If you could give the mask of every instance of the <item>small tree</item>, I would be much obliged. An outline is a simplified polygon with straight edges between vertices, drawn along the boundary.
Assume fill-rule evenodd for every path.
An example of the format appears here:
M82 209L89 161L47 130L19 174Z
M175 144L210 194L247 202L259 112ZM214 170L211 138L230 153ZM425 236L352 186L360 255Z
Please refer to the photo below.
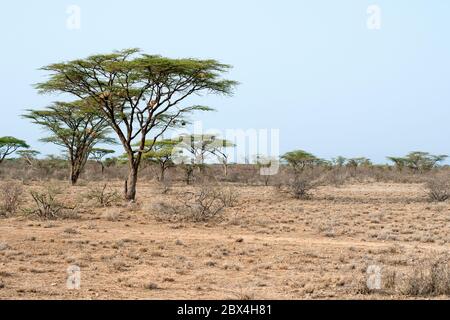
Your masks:
M41 141L53 143L64 148L67 152L70 165L70 180L73 186L76 184L81 173L94 146L99 143L114 143L113 139L107 136L109 133L107 121L101 117L96 109L92 106L91 101L85 100L82 100L70 103L57 102L43 110L29 110L23 117L30 119L32 122L41 126L52 134L48 137L41 139Z
M359 157L355 158L352 158L348 159L346 166L355 169L359 167L368 167L372 166L372 163L370 159L363 157Z
M105 169L105 165L103 161L103 158L108 155L113 154L116 152L113 150L101 148L92 148L90 154L90 158L98 163L101 167L101 172L103 176Z
M188 185L190 184L194 175L194 171L196 168L200 171L204 168L206 156L211 152L211 146L215 140L215 135L202 134L200 135L183 135L175 139L176 143L172 153L177 156L174 159L175 163L180 164L185 172L185 180Z
M332 165L333 165L340 168L344 166L347 161L347 159L346 158L342 156L338 156L338 157L332 159L331 161Z
M5 137L0 137L0 164L10 155L14 153L19 149L25 149L29 148L29 145L24 141L11 136L7 136Z
M394 163L394 164L397 169L397 170L402 171L406 166L407 168L407 159L399 157L387 157L388 160Z
M153 145L153 149L143 154L143 159L159 165L160 171L160 175L157 179L161 182L165 180L165 174L166 170L174 165L173 160L173 156L174 148L177 143L178 142L173 140L168 139L160 140L155 142L151 141L147 141L146 145Z
M441 162L449 157L446 155L433 155L427 152L415 151L410 153L403 158L397 157L388 157L388 160L392 161L398 169L408 168L415 172L423 172L428 171L434 168Z
M221 164L223 168L224 176L228 176L228 154L226 150L229 148L234 148L236 145L232 142L227 140L217 139L216 139L214 143L211 146L211 151L210 149L211 154L215 155Z
M33 166L37 156L41 153L40 152L35 150L25 149L26 150L21 150L17 151L17 153L29 166Z
M296 150L294 151L288 152L281 156L281 159L286 161L290 167L292 167L293 170L297 172L299 171L303 171L306 167L310 167L315 165L321 162L321 159L318 158L312 154L302 150Z
M95 101L97 107L119 138L127 155L129 171L125 186L125 198L130 201L135 199L139 168L143 154L150 150L152 146L147 147L146 143L150 134L154 142L178 120L186 114L198 110L209 110L209 108L198 106L182 106L191 95L204 93L221 94L231 94L233 87L238 83L234 81L223 79L222 75L229 70L230 66L214 60L184 59L175 59L167 58L156 55L140 54L138 49L129 49L103 55L96 55L83 59L49 65L42 69L51 73L46 82L36 85L40 93L70 93L82 99L90 98ZM136 140L140 145L136 148L132 147Z
M196 135L183 135L178 138L177 148L182 150L183 149L187 151L188 157L192 160L191 162L195 164L200 168L204 166L207 156L212 153L215 147L218 142L215 135L207 134L202 134Z
M279 161L279 160L273 157L268 156L264 155L256 155L255 157L255 161L256 167L258 170L261 177L262 175L264 182L264 186L268 186L270 178L272 175L271 169L274 165L278 165Z

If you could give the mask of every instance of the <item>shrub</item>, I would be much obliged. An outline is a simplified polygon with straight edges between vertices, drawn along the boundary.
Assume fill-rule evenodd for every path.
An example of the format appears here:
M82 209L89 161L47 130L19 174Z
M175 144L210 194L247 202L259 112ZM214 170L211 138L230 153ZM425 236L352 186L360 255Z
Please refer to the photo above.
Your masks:
M423 265L415 268L414 272L405 278L403 286L400 291L404 294L410 296L425 296L450 295L450 268L446 259L439 259L428 265Z
M235 206L237 203L237 193L231 188L223 189L219 187L211 186L206 185L196 192L183 193L183 198L179 197L179 204L160 202L152 209L156 211L157 218L167 221L180 221L187 220L195 222L205 222L210 220L219 218L225 208Z
M19 207L22 201L23 188L21 184L13 182L11 183L6 183L1 186L0 191L0 197L1 195L0 204L0 215L10 215L15 213Z
M218 217L223 210L226 206L223 193L219 189L206 186L203 186L198 192L194 193L187 194L187 198L182 200L184 206L188 209L188 213L190 217L194 222L207 221L213 218Z
M347 172L347 168L345 168L338 167L330 170L326 173L324 183L331 185L335 187L340 187L344 185L349 178L350 174Z
M448 200L450 197L450 180L445 177L434 177L426 183L426 187L428 194L428 196L431 201L442 202Z
M97 202L97 204L103 207L107 207L119 201L120 197L119 193L115 190L110 190L112 189L107 188L107 184L104 184L103 187L97 187L91 188L88 192L87 197L89 200L93 200Z
M281 183L278 188L280 191L290 193L295 199L309 199L311 196L310 191L316 189L320 184L319 177L319 173L315 170L311 169L300 172L294 172L288 180L287 183Z
M28 209L26 212L31 215L33 215L41 219L54 219L67 218L73 216L74 211L75 207L68 207L63 203L56 199L57 191L49 189L43 192L31 191L30 193L34 202L36 206L34 209Z
M239 196L238 192L233 188L229 187L225 189L218 190L217 195L226 207L233 207L237 206L238 202Z

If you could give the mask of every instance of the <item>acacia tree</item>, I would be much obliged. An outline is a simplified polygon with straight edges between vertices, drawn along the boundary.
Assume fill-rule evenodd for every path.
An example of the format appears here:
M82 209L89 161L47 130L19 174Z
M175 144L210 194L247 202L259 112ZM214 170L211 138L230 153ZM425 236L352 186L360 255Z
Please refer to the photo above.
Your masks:
M209 154L215 156L221 163L224 169L224 174L227 175L228 163L228 155L225 150L227 148L236 146L230 141L218 138L212 134L193 134L189 135L183 135L179 137L175 150L183 151L184 150L188 152L187 160L183 158L183 163L188 173L193 173L193 166L200 170L204 169L206 157L207 158Z
M212 153L218 142L220 145L220 140L218 140L215 135L209 134L193 134L189 135L183 135L178 138L178 142L177 147L183 149L187 151L192 161L191 162L195 164L200 168L204 165L207 156Z
M286 161L292 168L295 172L299 172L303 171L306 167L321 163L323 161L312 154L303 150L293 150L295 151L288 152L281 156L281 159Z
M397 169L397 170L402 171L407 165L407 160L405 158L397 157L387 157L388 160L394 163L394 164Z
M67 152L68 158L70 165L70 180L73 186L76 184L81 173L94 146L99 143L114 143L114 139L108 137L109 131L109 127L107 121L103 118L99 116L98 110L92 107L91 103L86 100L80 100L71 103L57 102L43 110L27 110L23 117L31 120L32 122L41 126L52 134L48 137L41 139L41 141L55 144L64 148Z
M166 170L174 165L173 158L174 148L178 142L170 139L165 139L163 140L159 140L155 142L151 141L146 142L147 145L153 145L151 150L143 154L143 160L150 161L150 162L158 164L160 169L160 175L157 179L161 182L165 180L165 174Z
M23 140L18 139L14 137L8 136L4 136L6 137L0 137L0 164L5 160L7 156L11 155L18 150L22 148L24 149L28 149L29 145Z
M255 156L255 163L256 167L259 171L261 176L263 177L265 187L266 186L268 186L271 175L272 176L271 172L271 168L278 165L279 161L277 158L270 156L258 154L256 155Z
M333 165L340 168L344 166L347 161L347 159L346 158L342 156L339 156L335 158L332 158L331 162L332 164Z
M406 167L413 171L418 172L429 171L435 167L441 162L449 157L446 155L433 155L427 152L415 151L411 152L404 157L388 157L388 160L392 161L399 170L400 170Z
M210 146L213 142L216 136L205 134L192 134L190 135L182 135L173 140L176 141L176 145L172 154L175 156L174 160L177 164L181 164L185 174L185 179L187 186L191 183L194 173L196 167L200 172L204 167L204 162L208 153L210 150Z
M370 159L363 157L358 157L356 158L352 158L348 159L346 166L355 169L359 167L369 167L373 165Z
M228 154L226 150L229 148L234 148L236 145L232 142L228 140L216 139L212 145L211 146L211 151L210 149L211 154L215 155L221 164L223 168L224 176L228 176Z
M184 59L171 59L156 55L140 54L139 49L128 49L104 55L96 55L83 59L49 65L41 69L50 73L47 81L36 85L40 93L69 93L83 99L89 98L95 101L103 116L116 133L120 140L127 155L128 163L128 177L125 183L125 198L129 200L135 200L139 166L144 152L151 150L152 146L145 146L151 132L151 140L155 141L181 117L187 113L197 110L209 110L209 108L198 106L185 106L186 100L191 95L204 93L223 94L231 94L233 87L238 83L234 81L223 79L222 74L229 70L230 66L214 60ZM136 139L139 145L135 149L133 145Z
M33 167L35 162L36 158L40 153L39 151L28 149L23 149L25 150L21 150L17 151L17 153L29 166Z
M101 172L103 176L105 170L105 166L103 162L103 158L108 155L111 154L115 153L115 151L113 150L101 148L92 148L91 152L90 153L90 158L99 163L101 167Z

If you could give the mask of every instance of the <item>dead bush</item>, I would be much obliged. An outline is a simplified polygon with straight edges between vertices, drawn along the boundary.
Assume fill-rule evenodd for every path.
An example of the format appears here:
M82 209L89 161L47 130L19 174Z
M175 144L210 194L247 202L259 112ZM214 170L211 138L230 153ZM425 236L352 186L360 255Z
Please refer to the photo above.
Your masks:
M412 296L427 296L450 295L450 269L447 259L440 259L428 264L423 264L414 268L413 273L406 276L403 280L403 285L400 289L400 292L405 295Z
M301 172L295 172L290 175L287 182L281 182L278 186L278 190L282 192L291 194L294 198L299 199L310 199L311 197L310 192L318 187L321 183L320 179L320 174L314 170L306 170Z
M231 207L229 208L235 207L237 206L239 197L239 193L237 192L235 188L229 187L225 188L223 188L219 189L216 193L225 206L226 207Z
M347 171L346 168L334 168L330 170L329 170L324 177L324 183L328 185L331 185L335 187L340 187L344 185L349 178L350 176Z
M18 209L22 201L23 190L23 186L21 184L14 182L9 182L1 185L0 190L0 216L6 216L14 214Z
M120 196L118 192L107 187L107 184L105 184L101 187L95 187L90 189L87 194L87 198L96 202L99 206L104 207L108 207L116 203L120 200Z
M443 202L449 199L450 197L450 181L447 177L443 177L439 176L440 177L435 177L429 180L426 184L426 189L428 194L428 198L432 201L439 202Z
M178 203L172 203L160 202L153 207L156 217L161 220L168 221L183 221L204 222L220 218L221 215L226 207L231 207L236 206L238 195L232 188L228 188L224 189L217 186L203 186L198 191L185 193L179 195Z
M25 210L25 213L29 215L35 216L41 219L52 219L50 220L58 219L75 217L75 207L70 207L59 201L56 197L58 193L51 189L46 190L41 192L37 191L31 191L30 193L35 205L35 208Z
M198 222L207 221L218 217L223 210L226 206L224 193L220 189L213 187L203 186L198 192L192 193L187 193L185 198L181 199L182 203L187 210L189 216L194 222Z

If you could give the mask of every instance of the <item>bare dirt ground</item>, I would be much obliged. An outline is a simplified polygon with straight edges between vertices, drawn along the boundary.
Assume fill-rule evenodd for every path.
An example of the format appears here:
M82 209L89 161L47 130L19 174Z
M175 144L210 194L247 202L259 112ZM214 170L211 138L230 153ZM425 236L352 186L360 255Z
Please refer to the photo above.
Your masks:
M161 201L171 203L192 187L176 185L166 194L162 194L159 187L145 183L139 185L137 205L126 205L88 210L83 198L90 186L65 187L65 198L80 205L79 218L66 220L44 221L22 216L0 219L0 299L354 299L410 299L400 290L368 292L361 290L369 264L380 266L385 277L391 271L409 273L424 261L446 255L450 247L450 203L433 204L426 201L422 185L416 184L388 184L382 183L347 185L339 188L324 187L315 192L312 200L296 200L278 192L274 187L252 186L235 186L239 196L237 206L225 210L223 219L205 223L160 221L154 214ZM81 286L79 290L68 290L66 286L67 269L71 264L81 267ZM123 183L114 181L113 186L119 189ZM27 186L26 190L40 187L36 184Z

